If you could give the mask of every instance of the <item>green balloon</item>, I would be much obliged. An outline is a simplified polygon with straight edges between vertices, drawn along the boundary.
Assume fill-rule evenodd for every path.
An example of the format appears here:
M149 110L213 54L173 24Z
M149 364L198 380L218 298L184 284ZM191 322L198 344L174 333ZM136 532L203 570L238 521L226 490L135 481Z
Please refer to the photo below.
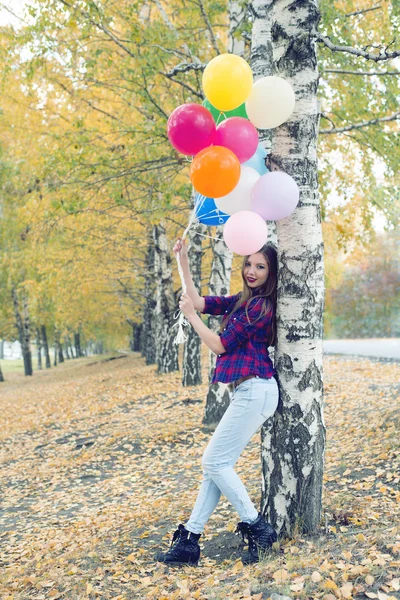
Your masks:
M214 107L206 98L201 104L210 111L216 123L219 124L228 118L236 116L248 119L248 117L244 103L235 109L228 111L223 112Z

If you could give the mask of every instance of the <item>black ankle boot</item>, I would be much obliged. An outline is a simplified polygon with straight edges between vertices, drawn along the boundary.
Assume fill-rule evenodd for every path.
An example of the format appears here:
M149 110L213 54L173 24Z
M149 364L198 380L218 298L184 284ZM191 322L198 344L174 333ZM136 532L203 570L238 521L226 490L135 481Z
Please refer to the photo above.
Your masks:
M174 533L170 548L166 553L158 553L156 556L156 560L168 564L197 564L200 556L200 547L198 543L201 534L195 534L186 530L184 526L180 524Z
M258 562L260 558L266 551L272 547L273 543L277 541L277 534L271 525L267 523L260 513L257 519L253 524L242 522L238 523L236 531L241 533L244 542L246 536L248 540L249 553L243 562L250 563Z

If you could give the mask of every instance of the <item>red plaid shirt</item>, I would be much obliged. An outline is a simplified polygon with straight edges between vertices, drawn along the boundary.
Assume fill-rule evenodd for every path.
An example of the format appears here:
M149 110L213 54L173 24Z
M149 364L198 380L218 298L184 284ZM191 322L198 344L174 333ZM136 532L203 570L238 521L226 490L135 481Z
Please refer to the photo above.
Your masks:
M267 343L271 335L271 310L255 322L259 316L262 305L262 299L249 303L247 320L245 302L231 315L223 330L219 335L226 352L217 356L215 371L211 383L218 382L228 383L248 375L257 375L262 378L271 378L276 373L268 352ZM230 312L238 298L239 294L232 296L204 296L205 304L204 313L214 315L223 315Z

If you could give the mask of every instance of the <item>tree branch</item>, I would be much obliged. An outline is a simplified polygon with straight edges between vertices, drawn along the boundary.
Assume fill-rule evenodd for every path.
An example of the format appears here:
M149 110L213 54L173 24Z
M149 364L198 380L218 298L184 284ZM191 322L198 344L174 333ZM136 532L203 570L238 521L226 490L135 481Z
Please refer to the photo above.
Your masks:
M93 20L88 12L81 9L78 9L81 13L93 26L102 31L117 45L129 55L133 58L136 58L135 54L121 42L121 40L114 35L110 30L100 23ZM77 10L72 6L65 0L60 0L62 4L72 11Z
M198 0L198 4L205 23L209 32L210 38L215 51L216 52L218 56L220 53L216 39L209 19L207 14L206 14L202 0Z
M188 72L192 70L197 71L204 71L207 65L202 63L180 63L170 71L164 75L169 78L170 78L174 76L179 73L184 73Z
M337 45L333 44L329 37L321 34L316 34L316 40L322 43L326 46L332 51L335 52L335 51L348 53L358 57L362 57L367 60L371 60L377 62L384 60L389 60L400 56L400 50L396 50L392 52L388 52L389 46L386 46L383 53L377 54L370 53L363 49L356 48L349 46L345 46Z
M372 7L371 8L363 9L349 13L348 13L343 16L348 17L366 13L372 11L378 10L382 7L381 6L380 4Z
M155 0L155 3L160 12L163 19L165 23L170 29L172 31L173 31L178 39L180 38L179 34L175 27L169 18L162 5L160 1L161 0ZM183 47L189 57L198 62L198 58L194 55L192 53L189 47L186 42L183 42Z
M323 73L334 73L354 75L367 76L377 76L396 75L400 75L400 71L355 71L340 69L325 69Z
M192 94L203 100L203 95L187 84L171 77L168 73L164 73L160 72L161 75L163 75L173 82L177 83L187 90Z
M333 127L327 130L320 130L319 133L322 134L333 134L342 133L362 128L380 123L388 122L400 119L400 110L392 115L386 117L380 118L376 118L371 120L353 124L338 128ZM322 116L330 120L325 114Z

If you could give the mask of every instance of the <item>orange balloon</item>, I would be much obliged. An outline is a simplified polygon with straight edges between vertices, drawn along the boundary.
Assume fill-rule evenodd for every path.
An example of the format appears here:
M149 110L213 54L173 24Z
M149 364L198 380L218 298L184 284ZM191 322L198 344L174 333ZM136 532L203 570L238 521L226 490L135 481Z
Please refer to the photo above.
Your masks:
M190 173L190 179L196 191L205 196L211 198L218 198L227 195L235 188L239 181L241 170L239 161L237 157L232 151L225 147L219 146L209 146L196 154L191 164Z

